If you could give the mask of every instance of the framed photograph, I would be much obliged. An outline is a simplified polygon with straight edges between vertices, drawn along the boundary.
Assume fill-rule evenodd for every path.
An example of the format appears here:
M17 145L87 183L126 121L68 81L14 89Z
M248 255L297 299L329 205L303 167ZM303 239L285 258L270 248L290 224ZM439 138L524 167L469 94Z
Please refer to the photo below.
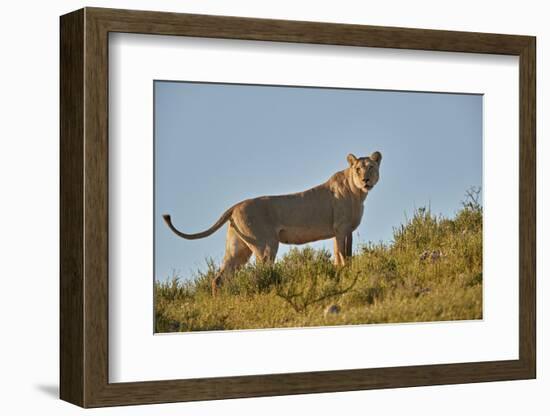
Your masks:
M93 407L525 379L536 378L535 287L536 210L535 145L535 37L93 8L84 8L61 17L61 180L60 398L83 407Z

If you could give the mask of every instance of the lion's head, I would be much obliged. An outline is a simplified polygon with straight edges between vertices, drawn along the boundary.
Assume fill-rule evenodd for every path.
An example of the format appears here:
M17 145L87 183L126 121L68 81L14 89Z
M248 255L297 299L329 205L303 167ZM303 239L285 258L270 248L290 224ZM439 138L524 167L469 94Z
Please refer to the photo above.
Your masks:
M349 164L349 167L353 184L364 192L367 192L375 186L379 179L379 169L381 162L382 156L380 152L376 151L371 154L370 156L357 158L354 154L350 154L346 157Z

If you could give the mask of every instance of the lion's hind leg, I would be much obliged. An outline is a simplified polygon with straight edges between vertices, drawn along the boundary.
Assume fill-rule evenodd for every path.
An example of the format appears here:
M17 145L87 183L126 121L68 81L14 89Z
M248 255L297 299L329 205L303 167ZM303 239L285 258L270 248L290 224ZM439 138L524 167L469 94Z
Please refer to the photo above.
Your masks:
M259 242L253 243L249 242L250 247L255 256L256 262L269 264L275 261L279 245L279 241L275 237Z
M236 269L245 264L250 259L252 252L248 246L237 234L232 225L229 225L226 239L226 243L224 259L220 271L212 281L212 295L215 296L218 289L221 285L223 279L232 276Z

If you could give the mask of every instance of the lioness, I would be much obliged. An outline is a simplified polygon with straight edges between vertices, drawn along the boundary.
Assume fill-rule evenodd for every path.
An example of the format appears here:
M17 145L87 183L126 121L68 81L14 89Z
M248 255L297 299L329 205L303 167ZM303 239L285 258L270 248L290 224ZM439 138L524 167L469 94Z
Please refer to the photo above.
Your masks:
M285 195L259 197L242 201L229 208L213 226L207 230L196 234L186 234L176 229L172 223L170 215L163 215L165 222L174 233L186 239L197 239L207 237L219 229L225 222L229 221L224 259L220 272L212 281L212 292L214 296L224 277L230 276L237 268L245 264L254 253L257 261L274 261L280 243L291 244L302 244L334 237L334 264L344 266L346 258L352 255L352 232L359 226L363 212L363 203L369 191L375 186L379 179L379 169L382 157L381 153L377 151L368 156L358 158L352 154L347 155L348 168L335 174L326 182L303 192Z

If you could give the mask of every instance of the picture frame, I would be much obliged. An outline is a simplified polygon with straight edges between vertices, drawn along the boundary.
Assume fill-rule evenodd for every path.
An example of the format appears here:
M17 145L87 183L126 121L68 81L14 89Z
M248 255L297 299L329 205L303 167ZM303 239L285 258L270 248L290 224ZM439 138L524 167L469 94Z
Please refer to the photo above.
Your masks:
M94 8L84 8L60 17L60 395L61 399L83 407L95 407L328 392L526 379L536 378L536 93L536 39L530 36L508 35L263 19ZM113 32L196 37L398 49L508 55L519 56L519 271L519 360L510 360L305 372L116 383L109 382L109 272L108 149L109 137L108 122L109 67L108 36Z

